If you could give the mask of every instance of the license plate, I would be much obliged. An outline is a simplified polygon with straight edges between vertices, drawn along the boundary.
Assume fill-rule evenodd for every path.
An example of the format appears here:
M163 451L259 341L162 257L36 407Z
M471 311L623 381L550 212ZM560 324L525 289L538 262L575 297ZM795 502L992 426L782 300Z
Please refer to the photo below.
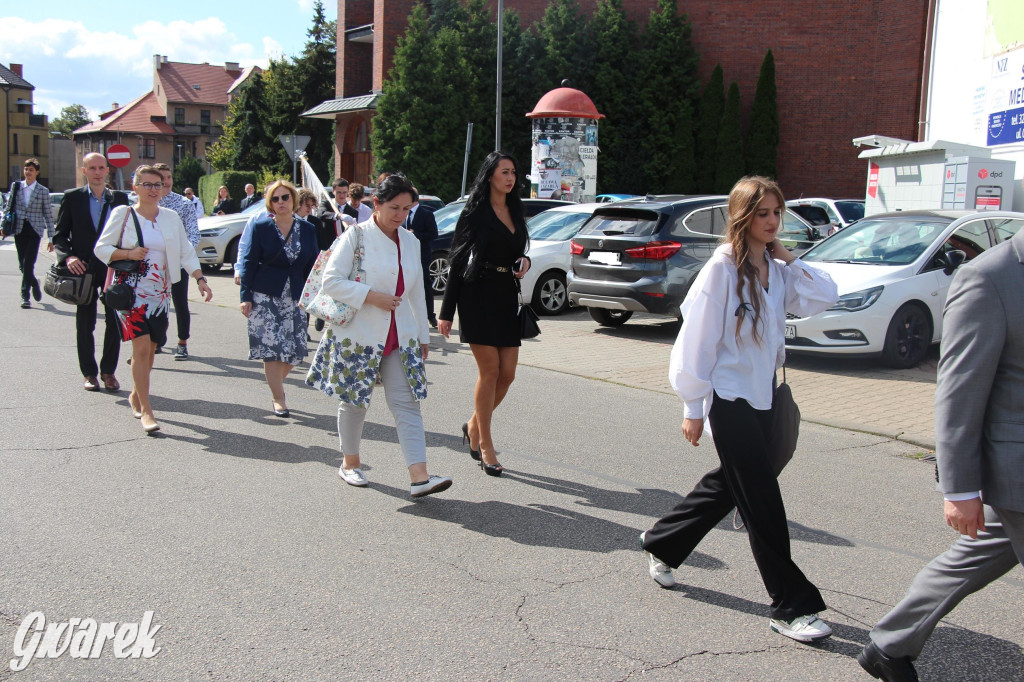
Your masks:
M621 254L616 252L599 252L591 252L589 255L589 261L593 263L598 263L608 265L621 265Z
M796 331L796 327L792 325L786 325L785 330L785 339L795 339L797 335Z

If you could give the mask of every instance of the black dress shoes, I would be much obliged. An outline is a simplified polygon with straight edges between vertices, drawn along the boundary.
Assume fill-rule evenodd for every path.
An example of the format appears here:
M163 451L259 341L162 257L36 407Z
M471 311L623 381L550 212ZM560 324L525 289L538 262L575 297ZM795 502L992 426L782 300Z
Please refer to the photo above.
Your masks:
M875 678L890 682L919 682L918 676L910 658L906 657L896 658L887 656L874 642L870 642L858 655L857 660L864 669Z
M38 280L35 280L31 285L32 296L36 302L41 302L41 292Z

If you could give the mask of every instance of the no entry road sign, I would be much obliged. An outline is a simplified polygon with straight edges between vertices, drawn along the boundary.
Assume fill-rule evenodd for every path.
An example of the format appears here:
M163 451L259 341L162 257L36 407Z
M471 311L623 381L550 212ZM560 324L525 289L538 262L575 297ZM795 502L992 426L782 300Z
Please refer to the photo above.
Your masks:
M119 144L115 144L108 148L106 155L109 164L114 167L119 168L123 167L129 164L131 160L131 152L127 146Z

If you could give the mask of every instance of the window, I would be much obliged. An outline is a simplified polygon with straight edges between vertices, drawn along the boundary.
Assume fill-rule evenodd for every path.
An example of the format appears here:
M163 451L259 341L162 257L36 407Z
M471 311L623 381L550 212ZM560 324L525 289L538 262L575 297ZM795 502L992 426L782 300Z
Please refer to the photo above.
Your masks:
M367 126L365 121L362 121L357 129L354 142L354 152L364 152L369 151L368 141Z
M690 214L682 222L689 231L700 234L716 236L721 236L725 234L727 220L724 206L716 206L696 210ZM678 236L683 236L680 230ZM678 231L674 229L673 234Z
M17 133L12 133L12 154L20 154L18 140L19 142L19 137Z
M211 114L210 110L201 110L200 125L200 130L201 134L210 134L210 128Z
M991 221L999 242L1011 239L1024 225L1024 220L1007 218L992 219Z
M144 159L151 159L155 158L155 139L144 139L139 141L139 158Z
M180 107L174 109L174 125L185 125L185 109Z
M39 135L33 135L33 156L37 156L40 155L39 147L40 137Z

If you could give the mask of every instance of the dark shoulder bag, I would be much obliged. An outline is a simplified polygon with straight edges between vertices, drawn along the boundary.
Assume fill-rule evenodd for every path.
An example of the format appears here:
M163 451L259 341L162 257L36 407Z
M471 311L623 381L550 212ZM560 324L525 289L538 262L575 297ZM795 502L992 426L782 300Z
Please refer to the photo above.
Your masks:
M133 309L135 302L135 286L123 280L110 283L105 290L103 296L104 303L115 310L123 312ZM139 272L141 261L136 260L113 260L107 266L117 272L127 274L133 274ZM144 247L144 243L138 219L133 208L129 207L129 211L133 219L137 237L137 245ZM126 215L122 226L117 248L123 248L121 245L124 229L128 216Z
M524 304L522 296L520 278L516 277L515 280L518 293L519 305L519 312L518 314L522 339L529 339L534 338L541 333L539 325L539 318L536 312L528 305Z
M17 197L19 190L17 181L12 183L9 195L10 199L8 208L3 216L2 223L0 223L0 232L4 237L13 235L15 224L15 214Z

